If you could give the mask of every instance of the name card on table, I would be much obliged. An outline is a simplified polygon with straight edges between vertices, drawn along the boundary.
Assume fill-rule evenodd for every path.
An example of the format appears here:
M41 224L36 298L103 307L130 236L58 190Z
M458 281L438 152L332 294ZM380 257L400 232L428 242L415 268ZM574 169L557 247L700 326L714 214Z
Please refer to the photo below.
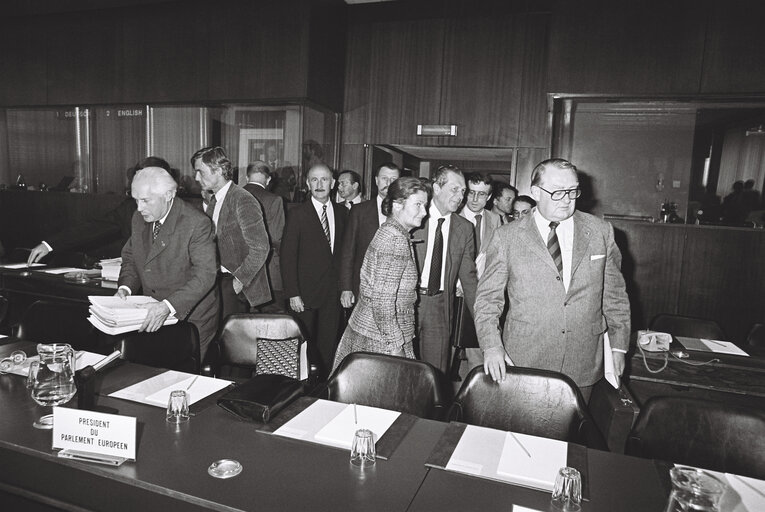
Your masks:
M68 408L54 407L53 412L54 419L52 441L52 448L62 450L57 454L61 457L113 465L119 465L126 460L135 460L136 448L136 418Z

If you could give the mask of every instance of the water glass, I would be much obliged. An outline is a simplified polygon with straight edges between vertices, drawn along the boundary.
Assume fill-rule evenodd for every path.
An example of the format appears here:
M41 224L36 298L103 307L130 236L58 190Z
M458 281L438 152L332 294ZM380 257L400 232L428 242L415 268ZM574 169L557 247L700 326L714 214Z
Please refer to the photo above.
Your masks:
M180 423L188 421L190 416L189 411L189 397L185 390L175 390L171 392L168 402L166 414L166 420L171 423Z
M39 361L36 360L31 362L28 369L28 373L26 383L26 387L30 389L34 386L34 383L37 379L40 365Z
M700 512L717 512L719 502L727 487L721 480L706 472L695 468L687 467L675 467L670 470L670 475L672 483L672 489L665 512L685 512L690 510Z
M559 470L555 483L551 501L554 509L569 512L576 512L581 510L581 489L582 485L581 476L577 469L570 467L564 467Z
M374 434L371 430L365 429L360 429L355 432L352 447L350 461L354 466L363 467L369 467L375 464L376 458Z

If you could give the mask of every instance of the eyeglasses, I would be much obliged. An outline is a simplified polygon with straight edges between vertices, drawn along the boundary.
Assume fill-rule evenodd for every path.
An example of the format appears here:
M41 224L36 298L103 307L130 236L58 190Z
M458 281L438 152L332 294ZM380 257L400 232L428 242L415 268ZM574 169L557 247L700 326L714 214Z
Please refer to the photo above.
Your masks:
M476 197L480 199L482 199L488 196L488 193L484 191L467 190L467 196L470 197Z
M537 187L550 195L553 201L558 201L562 200L566 196L568 196L570 200L574 200L580 197L582 192L579 188L564 190L549 191L539 186Z

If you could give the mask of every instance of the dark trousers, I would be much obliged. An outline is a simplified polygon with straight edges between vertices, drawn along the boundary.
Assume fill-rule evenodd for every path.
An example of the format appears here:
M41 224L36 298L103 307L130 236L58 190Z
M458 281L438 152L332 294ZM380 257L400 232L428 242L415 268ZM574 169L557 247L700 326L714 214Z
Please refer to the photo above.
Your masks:
M341 307L338 296L335 300L327 300L325 304L320 307L308 309L297 315L307 332L309 339L313 343L320 358L321 367L320 374L321 379L327 377L332 367L335 353L339 340L338 333Z
M445 305L446 295L442 293L435 296L420 295L417 310L417 323L419 358L431 364L445 373L448 371L451 354L450 339L450 330L451 322L446 317Z
M222 328L223 322L228 315L236 313L246 313L250 311L250 306L243 294L235 294L233 287L233 275L229 273L220 273L218 279L218 288L221 307L220 314L220 327Z
M281 290L272 290L272 300L265 304L253 308L252 310L260 313L279 314L284 314L290 312L286 303L285 291Z

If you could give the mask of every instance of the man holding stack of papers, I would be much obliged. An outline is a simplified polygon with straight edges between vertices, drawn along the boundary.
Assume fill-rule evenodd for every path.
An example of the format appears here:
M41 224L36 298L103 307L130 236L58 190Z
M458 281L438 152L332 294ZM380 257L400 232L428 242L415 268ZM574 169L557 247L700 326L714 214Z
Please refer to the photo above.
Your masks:
M159 303L155 298L144 296L129 296L122 299L118 297L88 296L91 303L89 321L102 332L112 335L139 330L146 318L148 313L147 305ZM169 315L163 325L176 324L178 320L174 315Z

